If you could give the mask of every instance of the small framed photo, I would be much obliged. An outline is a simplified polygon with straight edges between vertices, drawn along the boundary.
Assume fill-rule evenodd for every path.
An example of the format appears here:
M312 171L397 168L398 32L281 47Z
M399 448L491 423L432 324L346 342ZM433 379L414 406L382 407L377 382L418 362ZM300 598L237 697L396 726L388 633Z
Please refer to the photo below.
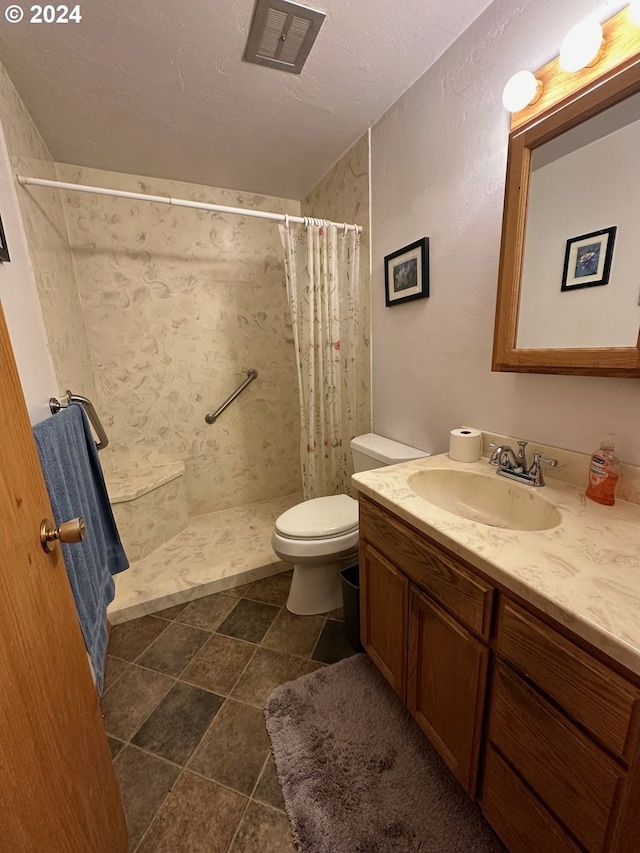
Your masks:
M429 261L428 252L429 240L426 236L419 240L385 257L385 303L387 307L429 296Z
M608 284L610 275L614 245L617 227L612 227L593 232L567 240L561 291L573 290Z
M0 262L9 262L10 260L6 239L2 223L1 216L0 219Z

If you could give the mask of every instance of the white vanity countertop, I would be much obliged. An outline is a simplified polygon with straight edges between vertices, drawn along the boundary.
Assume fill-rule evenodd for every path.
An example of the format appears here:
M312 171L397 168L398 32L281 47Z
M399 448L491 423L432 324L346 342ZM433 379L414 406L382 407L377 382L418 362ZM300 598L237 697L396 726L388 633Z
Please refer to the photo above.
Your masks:
M632 671L640 674L640 505L619 501L612 507L602 506L585 498L583 489L547 477L545 486L534 490L557 507L562 517L558 527L541 531L522 531L493 527L459 517L418 496L408 485L409 475L427 468L452 468L499 476L486 458L474 463L458 463L443 454L401 464L355 474L352 483L361 492L426 534ZM533 486L513 484L529 491Z

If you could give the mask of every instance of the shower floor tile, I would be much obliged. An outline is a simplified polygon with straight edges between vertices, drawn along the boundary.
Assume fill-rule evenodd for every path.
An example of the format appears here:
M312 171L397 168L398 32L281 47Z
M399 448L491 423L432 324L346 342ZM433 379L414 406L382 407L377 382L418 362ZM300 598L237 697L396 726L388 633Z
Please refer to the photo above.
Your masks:
M170 613L164 618L173 619L172 611L178 606L215 592L229 591L232 596L235 588L256 584L255 599L278 606L284 603L282 583L274 577L289 567L279 561L270 544L275 520L280 514L302 500L302 495L296 494L266 501L223 510L190 519L187 527L144 558L131 564L129 569L115 576L116 595L108 611L109 621L114 625L166 609ZM194 622L194 627L208 627Z
M340 612L306 617L292 615L284 608L292 573L288 571L266 581L234 587L233 593L215 593L182 608L174 606L114 628L108 652L108 684L101 702L106 728L130 832L129 853L295 853L264 722L263 707L268 692L279 684L324 666L319 658L338 659L355 653L346 640ZM241 615L257 619L253 641L227 636L219 619L241 627ZM265 613L271 627L263 634Z

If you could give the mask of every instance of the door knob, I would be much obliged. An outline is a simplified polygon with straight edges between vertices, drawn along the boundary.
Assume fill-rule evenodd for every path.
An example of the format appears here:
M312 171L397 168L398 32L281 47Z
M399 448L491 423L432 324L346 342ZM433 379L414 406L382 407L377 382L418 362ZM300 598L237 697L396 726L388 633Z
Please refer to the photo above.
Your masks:
M43 519L40 528L40 539L43 550L48 553L54 550L56 540L66 543L76 543L82 541L85 535L85 523L83 518L79 517L60 524L59 527L55 527L53 522L49 519Z

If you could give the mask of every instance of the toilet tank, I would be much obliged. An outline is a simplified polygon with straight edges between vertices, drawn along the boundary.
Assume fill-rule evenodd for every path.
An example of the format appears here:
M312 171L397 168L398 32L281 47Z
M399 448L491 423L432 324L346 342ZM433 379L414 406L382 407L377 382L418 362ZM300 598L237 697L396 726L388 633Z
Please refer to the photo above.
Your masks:
M429 456L430 454L418 449L386 438L373 433L355 437L351 442L351 446L354 468L354 472L361 472Z

